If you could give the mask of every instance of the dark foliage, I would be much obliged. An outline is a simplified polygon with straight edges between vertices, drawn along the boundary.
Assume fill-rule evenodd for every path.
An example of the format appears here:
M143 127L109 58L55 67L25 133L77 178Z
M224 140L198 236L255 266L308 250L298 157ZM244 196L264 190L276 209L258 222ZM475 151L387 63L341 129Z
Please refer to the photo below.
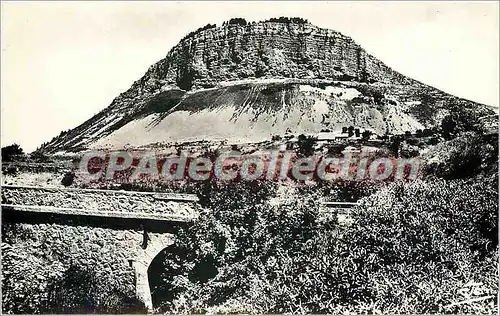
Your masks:
M234 24L243 26L247 25L247 21L243 18L233 18L229 20L228 23L230 25Z
M470 133L466 133L454 139L440 145L439 150L443 157L442 162L430 164L425 172L429 175L435 175L446 180L469 178L474 177L479 174L488 175L498 175L498 135L486 136Z
M353 126L349 126L347 130L348 132L348 136L350 137L354 136L354 128Z
M362 136L362 140L367 141L369 140L373 133L371 131L367 130L365 130L364 132L363 130Z
M390 152L395 156L393 157L398 157L399 155L399 149L402 141L402 137L401 137L397 135L393 136L390 142L389 148Z
M141 110L138 111L137 116L146 116L153 113L165 113L169 110L174 106L179 103L181 99L184 94L184 91L176 90L170 90L159 93L150 99L144 106Z
M44 312L59 314L109 313L142 313L146 312L144 304L129 293L123 293L115 288L104 295L99 287L99 283L93 270L89 268L84 268L73 265L66 270L62 278L53 280L49 283L48 288L49 296L47 300Z
M361 92L363 96L373 98L375 104L381 104L384 99L385 101L384 91L383 91L375 86L366 84L362 84L356 87L356 89L357 89Z
M23 149L17 144L13 144L8 146L2 147L1 152L1 158L3 162L11 162L17 160L22 160L25 154L24 153Z
M479 119L484 113L481 112L473 108L468 104L457 103L459 104L451 104L450 114L444 117L441 123L441 133L444 139L448 140L452 139L457 136L461 133L468 132L483 133L483 127Z
M65 186L66 187L71 186L73 184L75 177L75 173L73 172L67 172L64 176L62 180L61 179L61 184Z
M52 160L49 155L46 154L42 151L36 151L30 154L30 159L38 163L43 163L52 162Z
M198 29L187 34L182 40L184 40L197 34L201 32L202 31L213 28L217 27L216 26L215 24L208 24L204 26L199 28Z
M300 24L304 24L308 23L308 20L303 18L295 17L290 18L288 17L281 17L277 18L271 18L265 21L266 22L271 22L284 23L291 24L289 23Z
M317 139L315 137L308 135L310 136L306 136L302 134L298 136L298 141L297 141L299 152L300 155L304 157L312 156L314 153L314 147L316 143Z
M461 300L458 290L471 279L483 284L473 290L481 295L493 295L496 287L495 264L498 194L495 188L481 183L448 182L441 180L403 185L393 185L366 199L352 214L353 223L348 226L339 226L336 217L322 217L318 207L318 188L301 190L282 196L286 200L279 204L268 203L275 188L263 183L226 186L207 184L202 195L204 206L210 209L191 228L182 232L176 244L177 250L165 253L163 285L154 291L163 293L170 298L161 305L165 311L200 313L206 312L208 308L233 313L259 312L264 313L378 313L382 311L389 313L491 312L494 306L481 303L472 303L446 307L451 303Z

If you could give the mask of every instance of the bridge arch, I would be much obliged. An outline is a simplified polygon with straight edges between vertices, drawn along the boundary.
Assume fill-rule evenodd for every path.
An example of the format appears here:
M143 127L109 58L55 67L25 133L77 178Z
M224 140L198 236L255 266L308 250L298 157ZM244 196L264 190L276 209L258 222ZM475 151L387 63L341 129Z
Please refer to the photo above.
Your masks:
M153 303L149 278L148 270L152 262L158 255L160 253L174 243L174 237L172 234L152 233L145 233L144 236L143 246L137 253L135 260L133 260L132 264L135 270L136 292L137 297L144 302L145 306L149 311L153 310Z

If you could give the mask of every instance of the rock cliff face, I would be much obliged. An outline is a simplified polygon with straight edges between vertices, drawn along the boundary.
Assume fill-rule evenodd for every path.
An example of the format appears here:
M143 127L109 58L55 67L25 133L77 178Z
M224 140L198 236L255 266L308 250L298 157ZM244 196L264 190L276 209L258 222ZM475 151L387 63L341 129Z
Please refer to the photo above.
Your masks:
M358 81L406 82L407 78L393 71L378 60L367 53L350 38L332 30L320 28L308 23L299 24L271 22L264 22L245 25L232 24L204 30L184 39L169 52L166 58L152 66L141 80L142 84L154 90L166 85L175 85L184 90L201 87L206 88L215 86L219 81L230 81L248 78L271 77L332 79L354 79Z
M270 21L246 24L226 24L220 27L210 26L191 33L173 47L166 57L150 67L144 76L133 84L131 88L117 97L110 106L76 128L55 138L41 149L52 153L61 150L77 151L97 145L119 147L128 144L143 146L153 143L214 138L259 140L288 131L300 133L316 133L325 128L338 131L343 126L354 125L380 134L410 131L439 124L442 115L457 106L469 108L487 115L491 112L487 107L454 97L399 74L365 51L350 38L332 30L320 28L308 23L284 23ZM249 133L237 133L248 129ZM219 131L216 126L224 126Z

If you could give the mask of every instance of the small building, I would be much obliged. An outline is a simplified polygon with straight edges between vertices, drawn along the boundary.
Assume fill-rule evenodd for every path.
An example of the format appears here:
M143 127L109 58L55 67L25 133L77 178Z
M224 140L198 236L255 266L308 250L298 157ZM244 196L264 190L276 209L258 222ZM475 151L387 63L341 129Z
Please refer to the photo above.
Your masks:
M341 152L342 154L351 153L351 154L354 153L360 153L361 151L361 150L353 146L347 146L347 148L346 146L342 152Z
M318 141L323 141L334 140L338 138L340 136L345 136L337 132L321 132L317 134L316 137Z

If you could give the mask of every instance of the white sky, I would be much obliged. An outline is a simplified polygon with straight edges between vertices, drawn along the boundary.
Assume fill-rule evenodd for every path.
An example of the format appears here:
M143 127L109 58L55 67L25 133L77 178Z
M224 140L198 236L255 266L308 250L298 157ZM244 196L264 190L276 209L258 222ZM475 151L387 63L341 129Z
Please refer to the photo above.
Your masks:
M334 2L200 2L196 3L162 2L1 2L1 39L1 135L2 147L16 141L28 152L65 130L75 127L108 105L120 93L126 90L145 73L149 66L164 57L172 46L189 32L208 23L220 24L234 16L257 21L271 17L288 16L302 17L319 26L334 29L350 36L368 51L399 72L458 96L494 106L499 104L499 8L498 1L484 2Z

